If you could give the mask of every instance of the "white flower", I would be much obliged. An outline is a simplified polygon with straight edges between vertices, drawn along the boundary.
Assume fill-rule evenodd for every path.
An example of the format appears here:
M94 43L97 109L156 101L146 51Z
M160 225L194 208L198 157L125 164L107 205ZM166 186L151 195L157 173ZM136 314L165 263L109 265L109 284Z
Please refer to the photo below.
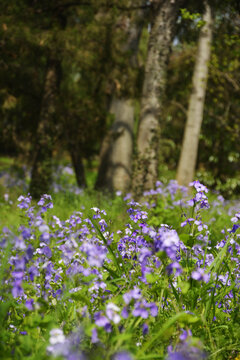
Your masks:
M106 314L109 319L113 321L113 323L118 324L121 320L120 316L116 313L120 311L120 308L113 303L108 303L106 307Z
M39 230L41 233L45 232L49 232L49 228L46 224L42 224L39 226Z
M50 332L50 339L49 341L51 345L60 344L58 343L63 343L65 341L65 337L62 330L60 329L52 329Z

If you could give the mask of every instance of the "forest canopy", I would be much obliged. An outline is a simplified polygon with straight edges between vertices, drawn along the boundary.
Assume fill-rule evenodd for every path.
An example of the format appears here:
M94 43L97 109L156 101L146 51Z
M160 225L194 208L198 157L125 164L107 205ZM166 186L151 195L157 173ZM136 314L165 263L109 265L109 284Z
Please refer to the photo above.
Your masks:
M48 191L52 180L54 159L68 158L74 169L79 188L89 186L85 173L94 168L95 188L108 191L135 189L137 194L154 187L156 181L177 177L179 184L186 185L195 178L228 194L239 193L240 187L239 169L240 93L239 65L240 47L240 23L238 2L212 0L196 2L189 0L166 1L162 0L111 0L77 1L59 0L53 2L36 0L20 0L1 3L0 28L1 37L0 84L0 155L14 157L16 164L26 164L31 172L30 191L35 198Z

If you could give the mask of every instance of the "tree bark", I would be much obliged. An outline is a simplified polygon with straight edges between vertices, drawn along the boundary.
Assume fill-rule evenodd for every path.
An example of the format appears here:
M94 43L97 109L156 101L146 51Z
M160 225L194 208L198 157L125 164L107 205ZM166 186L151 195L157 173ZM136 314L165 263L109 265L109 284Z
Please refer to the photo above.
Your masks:
M154 187L158 176L158 155L160 131L161 100L166 86L166 70L173 38L175 31L174 32L179 9L182 1L178 0L172 1L166 0L164 1L155 1L154 18L149 38L147 59L145 66L145 74L141 102L141 106L139 126L137 140L137 163L135 167L135 172L133 184L133 190L138 197L143 191Z
M134 111L134 108L131 99L120 99L114 98L111 105L110 111L115 117L113 125L103 142L100 155L101 160L96 185L97 188L104 188L110 191L119 190L123 191L129 188L131 179L131 172L133 144Z
M114 122L109 132L104 139L102 145L100 155L100 163L97 180L95 187L99 189L105 189L111 192L117 190L125 191L130 188L132 171L132 164L133 144L134 138L133 134L134 130L134 99L132 93L131 95L124 89L128 95L119 96L116 94L112 98L110 106L110 111L114 116ZM138 67L137 57L139 42L142 30L144 19L144 10L139 10L133 19L126 18L126 23L127 25L125 30L127 38L126 42L122 48L122 55L126 54L126 58L130 52L129 65L133 69ZM130 86L129 81L123 80Z
M199 139L203 117L204 106L207 82L208 70L208 65L210 58L212 35L212 26L213 22L211 8L209 4L205 1L205 12L203 18L204 24L200 31L197 53L192 83L192 92L190 97L186 123L185 128L182 147L177 172L177 180L179 184L186 186L194 179L194 176L197 158Z
M56 109L56 102L60 79L60 62L53 57L49 57L46 72L42 103L37 132L37 137L35 145L34 158L29 191L33 197L37 199L43 194L48 192L51 184L52 174L52 156L54 140L56 131L54 122Z
M80 151L76 151L76 147L72 147L70 150L70 154L72 163L74 170L77 183L79 188L85 188L86 186L86 180L84 166L82 158Z

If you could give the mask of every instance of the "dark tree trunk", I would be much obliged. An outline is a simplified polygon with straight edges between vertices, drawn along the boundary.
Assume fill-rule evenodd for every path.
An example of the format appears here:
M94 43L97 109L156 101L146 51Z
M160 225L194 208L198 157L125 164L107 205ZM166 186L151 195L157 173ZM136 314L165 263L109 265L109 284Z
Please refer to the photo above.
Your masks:
M76 178L77 183L80 188L85 188L86 186L86 182L84 166L83 162L82 157L79 151L75 151L72 149L71 148L70 152L72 163L74 170Z
M160 131L160 122L162 99L166 84L166 70L172 43L175 31L175 27L178 13L183 1L179 0L172 1L168 0L160 1L155 0L154 3L154 17L148 43L148 53L145 68L145 74L141 102L140 119L137 140L137 162L135 168L135 173L133 181L133 190L139 196L143 190L154 188L158 175L158 158Z
M52 157L54 141L56 134L55 118L56 108L56 104L60 79L60 62L54 58L49 57L47 67L41 109L34 152L34 156L32 172L31 176L30 189L29 189L32 196L37 199L43 194L49 192L52 178Z

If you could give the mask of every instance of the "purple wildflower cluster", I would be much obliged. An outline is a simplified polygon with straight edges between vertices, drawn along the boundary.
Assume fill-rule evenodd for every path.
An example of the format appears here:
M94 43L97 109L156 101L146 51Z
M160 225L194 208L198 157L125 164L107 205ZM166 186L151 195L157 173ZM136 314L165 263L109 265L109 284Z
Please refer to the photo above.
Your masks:
M188 203L191 206L195 206L198 208L209 208L209 205L207 197L208 190L207 187L202 184L197 180L192 182L188 185L194 187L196 191L195 197L191 199Z
M147 319L150 315L154 317L156 317L158 313L158 309L157 305L153 302L147 302L143 297L140 290L136 286L135 288L131 290L123 295L123 299L125 303L125 307L123 308L122 313L123 318L128 318L130 312L131 306L133 303L132 314L135 317L139 317L143 319Z
M76 212L63 222L54 214L47 223L47 211L53 207L51 195L44 194L34 208L30 194L18 198L18 207L24 212L25 224L19 227L17 235L5 227L0 236L0 262L4 263L4 255L10 244L10 254L4 274L0 303L6 303L11 297L21 308L22 318L31 313L44 313L46 304L52 312L57 306L72 307L75 316L71 320L75 327L83 329L73 333L66 326L67 319L59 321L49 333L48 354L69 359L88 359L87 344L92 350L106 351L104 341L111 338L115 346L111 354L113 360L129 360L134 358L130 351L137 352L133 347L140 348L159 328L159 323L167 321L166 312L170 316L183 311L190 324L194 323L195 313L199 311L202 317L217 321L220 311L229 318L239 305L239 296L234 291L240 287L239 242L240 212L231 217L232 227L222 233L222 238L214 242L208 227L202 219L202 211L209 208L207 196L208 188L196 181L190 184L194 188L195 194L191 200L183 199L180 204L178 200L179 193L186 195L186 189L177 186L176 182L171 182L166 188L158 181L156 189L144 194L145 205L129 200L130 195L125 197L128 208L129 222L121 229L112 234L106 212L96 207L91 208L92 213L87 218L80 212ZM167 196L170 210L180 206L184 211L184 221L179 221L177 230L166 224L151 225L150 216L156 196ZM179 359L188 360L203 359L205 355L200 345L194 343L190 329L187 326L173 347L169 347L168 360ZM27 331L23 321L16 330L20 335ZM178 325L172 332L172 340L178 333ZM126 339L130 339L136 345L130 346ZM234 267L235 278L231 277L231 271ZM14 313L9 312L9 322Z
M200 341L197 341L192 338L192 334L191 330L183 330L180 336L179 337L180 342L176 345L175 349L171 346L168 347L168 355L167 360L203 360L207 358L207 354L203 351L203 347Z

